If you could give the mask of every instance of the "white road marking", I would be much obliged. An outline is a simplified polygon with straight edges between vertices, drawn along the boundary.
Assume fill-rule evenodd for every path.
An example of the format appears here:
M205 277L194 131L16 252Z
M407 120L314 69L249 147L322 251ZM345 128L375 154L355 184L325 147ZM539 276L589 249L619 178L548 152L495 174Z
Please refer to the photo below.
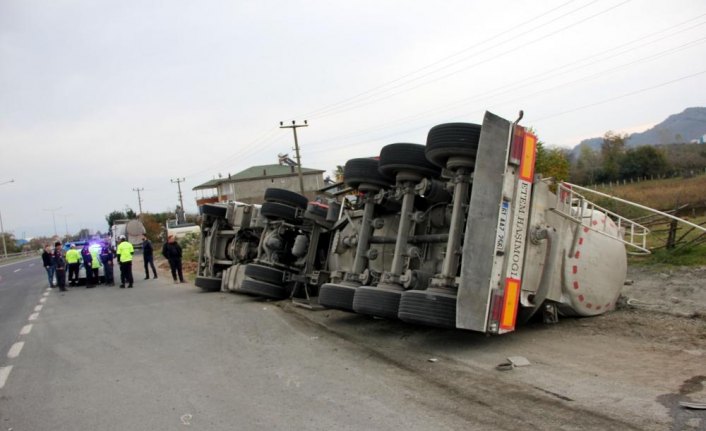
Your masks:
M33 326L32 324L28 324L23 327L20 332L20 335L28 335L31 331Z
M47 287L46 290L48 292L52 291L51 290L51 288Z
M24 341L20 341L12 345L7 354L7 357L11 359L14 358L18 357L24 345Z
M34 309L35 312L38 312L42 310L43 306L44 305L37 305Z
M34 313L29 316L29 320L32 321L37 319L39 315L39 313Z
M13 367L14 366L8 366L4 367L0 367L0 388L1 390L4 386L8 378Z
M46 297L47 296L49 296L50 292L46 292L42 295Z
M22 270L20 269L22 268L19 268L15 270L12 272L16 273Z
M34 266L35 264L34 263L30 263L29 266L30 267Z
M47 299L46 297L41 297L43 298L40 298L39 302L41 303L45 303Z

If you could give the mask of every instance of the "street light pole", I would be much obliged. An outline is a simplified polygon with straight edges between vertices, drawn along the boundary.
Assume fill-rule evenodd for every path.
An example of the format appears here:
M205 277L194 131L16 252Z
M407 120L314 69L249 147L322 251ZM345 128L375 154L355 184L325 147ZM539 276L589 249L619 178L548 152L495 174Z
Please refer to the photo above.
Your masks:
M0 235L2 238L3 249L3 253L5 260L7 257L7 251L5 234L3 225L1 211L0 214ZM4 184L14 183L14 179L11 179L11 180L0 183L0 185L6 185Z
M45 209L43 210L52 212L53 223L54 231L54 235L57 236L58 236L55 217L55 212L61 209L63 207L56 207L58 208Z

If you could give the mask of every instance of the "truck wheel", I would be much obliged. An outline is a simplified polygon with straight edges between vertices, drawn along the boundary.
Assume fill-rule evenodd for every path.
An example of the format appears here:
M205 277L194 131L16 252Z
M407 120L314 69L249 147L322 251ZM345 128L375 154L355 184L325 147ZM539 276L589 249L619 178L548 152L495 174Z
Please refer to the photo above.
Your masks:
M286 299L289 295L288 290L281 286L249 278L245 278L242 282L239 291L240 292L272 299Z
M319 295L319 304L325 307L347 311L353 311L354 296L358 287L340 284L326 283L320 288Z
M391 319L397 319L399 306L402 290L382 288L380 287L362 286L356 289L353 304L353 310L358 313L365 314Z
M244 275L253 279L269 283L275 284L280 286L284 284L284 271L264 265L256 264L248 264L245 268Z
M280 203L274 202L266 202L261 205L260 214L269 219L280 220L297 221L297 209L291 206Z
M428 161L425 155L425 146L417 144L407 143L396 143L387 145L382 148L380 153L379 168L380 173L387 176L394 177L399 171L411 171L425 176L435 178L440 176L441 169Z
M221 289L221 279L219 278L197 276L194 284L202 289L202 290L211 292L220 291Z
M217 217L226 217L227 208L223 206L217 205L207 204L203 204L200 208L202 214L209 215Z
M456 302L457 298L455 294L450 293L426 290L410 290L402 293L399 308L398 317L404 322L444 328L456 328Z
M276 202L292 206L303 209L306 209L309 200L305 196L288 190L276 188L269 188L265 190L264 200L267 202Z
M347 161L344 167L344 183L348 186L357 189L362 183L374 185L380 188L388 188L394 184L394 179L380 173L378 160L370 158L355 158Z
M478 148L481 129L480 125L469 123L448 123L435 126L428 133L425 153L428 160L435 165L445 169L449 157L461 157L469 159L473 162L475 161Z

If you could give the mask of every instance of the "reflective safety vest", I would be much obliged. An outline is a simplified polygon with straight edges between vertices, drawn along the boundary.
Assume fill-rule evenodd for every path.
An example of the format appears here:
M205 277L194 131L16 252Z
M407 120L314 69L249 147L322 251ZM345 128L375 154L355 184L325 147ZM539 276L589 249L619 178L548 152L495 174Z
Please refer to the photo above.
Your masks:
M103 267L99 258L99 254L97 250L92 250L91 252L92 260L91 265L92 269L97 269L101 267Z
M80 253L78 250L74 249L69 249L66 253L65 257L68 264L79 263L81 259Z
M117 249L117 253L119 256L119 260L121 263L128 262L132 261L132 257L134 249L131 243L127 241L123 241L118 245Z

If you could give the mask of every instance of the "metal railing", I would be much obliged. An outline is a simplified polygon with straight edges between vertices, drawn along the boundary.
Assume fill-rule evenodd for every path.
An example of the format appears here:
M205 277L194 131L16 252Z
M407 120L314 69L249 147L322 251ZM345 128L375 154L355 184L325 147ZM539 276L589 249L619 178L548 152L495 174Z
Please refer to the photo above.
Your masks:
M651 254L647 246L647 236L649 232L648 228L618 214L597 205L584 197L575 190L582 188L568 183L559 183L557 191L557 202L554 210L557 214L576 222L591 230L621 242L632 249L631 254Z

